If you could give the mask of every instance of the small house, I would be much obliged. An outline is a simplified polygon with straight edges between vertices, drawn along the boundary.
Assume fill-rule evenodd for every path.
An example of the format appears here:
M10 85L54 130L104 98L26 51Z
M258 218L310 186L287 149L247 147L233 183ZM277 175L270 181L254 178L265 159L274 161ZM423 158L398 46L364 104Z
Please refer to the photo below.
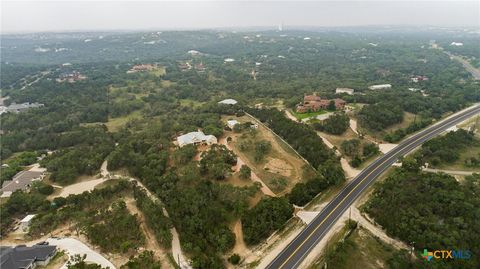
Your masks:
M231 129L233 129L235 125L239 124L240 123L236 120L228 120L227 122L227 126Z
M31 221L36 215L32 214L30 214L26 216L20 221L19 230L23 232L28 232Z

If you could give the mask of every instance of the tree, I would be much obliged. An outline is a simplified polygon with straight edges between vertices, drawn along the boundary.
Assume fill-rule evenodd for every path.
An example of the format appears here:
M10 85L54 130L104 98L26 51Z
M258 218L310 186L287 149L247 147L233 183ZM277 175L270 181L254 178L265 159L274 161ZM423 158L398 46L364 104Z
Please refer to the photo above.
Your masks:
M328 103L327 109L331 111L335 111L336 109L335 102L334 100L330 100L329 105Z
M364 127L373 131L380 131L391 125L402 122L404 113L400 106L395 104L381 103L365 106L359 111L358 116L360 125Z
M102 267L98 264L92 263L88 262L90 263L85 262L86 257L86 253L82 256L81 256L78 254L77 254L70 258L70 259L67 263L67 268L70 269L107 269Z
M377 154L380 152L379 147L377 144L373 143L365 143L363 146L363 156L366 158L368 158Z
M139 254L139 255L135 257L131 257L129 261L120 267L122 269L160 269L161 267L160 262L156 260L152 251L144 251Z
M50 185L45 183L42 181L34 181L31 188L33 192L34 191L46 196L50 195L54 192L54 188Z
M239 263L241 259L241 257L236 253L232 254L228 259L228 260L231 264L235 265L239 264Z
M250 179L251 177L251 169L246 165L242 165L239 171L239 177L243 179Z
M270 142L266 140L260 140L262 141L255 142L254 146L255 148L255 153L254 158L256 162L259 162L263 160L266 154L268 154L271 150L272 147Z
M321 128L320 126L321 131L324 131L328 133L336 135L340 135L344 133L349 127L350 126L349 122L350 120L348 116L344 113L343 113L338 112L326 119L321 123ZM318 125L317 128L319 128Z
M360 149L360 145L361 143L359 139L350 139L352 140L347 140L343 141L340 147L341 149L345 154L346 155L351 157L358 156L359 154Z
M286 198L271 197L273 198L269 198L263 199L254 207L246 212L242 218L242 224L245 242L250 245L256 244L269 236L274 231L283 226L286 221L292 217L293 211L293 207Z

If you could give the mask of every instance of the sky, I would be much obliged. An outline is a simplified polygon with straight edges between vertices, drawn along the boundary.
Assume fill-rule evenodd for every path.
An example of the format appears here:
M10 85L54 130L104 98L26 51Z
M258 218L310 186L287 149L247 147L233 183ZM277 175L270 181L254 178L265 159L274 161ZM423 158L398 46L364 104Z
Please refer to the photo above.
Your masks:
M287 30L289 26L318 26L322 27L343 26L388 25L447 26L475 26L480 28L480 1L357 1L208 1L75 1L71 0L55 1L1 1L1 33L60 31L145 30L192 29L271 26L276 27L282 22Z

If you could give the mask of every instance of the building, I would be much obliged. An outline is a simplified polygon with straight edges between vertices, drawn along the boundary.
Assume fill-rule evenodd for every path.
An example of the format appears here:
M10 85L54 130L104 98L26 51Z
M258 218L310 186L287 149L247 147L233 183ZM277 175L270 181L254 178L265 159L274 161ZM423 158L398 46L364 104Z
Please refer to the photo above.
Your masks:
M230 63L235 61L235 59L231 58L228 58L224 59L225 64L226 63Z
M191 69L192 67L190 63L188 62L180 62L179 61L178 66L181 71L186 71Z
M236 120L227 120L227 126L231 129L233 129L235 125L239 124L240 123Z
M232 99L224 99L224 100L217 102L220 104L230 105L234 105L238 103L236 100Z
M1 197L10 197L13 192L20 190L26 191L31 185L34 181L42 180L44 176L44 173L39 171L22 171L13 176L12 180L8 180L3 182L1 190L2 194Z
M31 214L26 216L20 221L19 230L23 232L28 232L31 221L36 215L35 214Z
M427 81L430 79L426 76L413 76L412 78L411 76L411 81L416 83L420 81Z
M55 80L60 83L66 81L67 81L70 83L74 83L74 82L86 79L87 77L83 75L80 72L76 71L72 71L74 72L67 73L63 73Z
M345 93L351 95L353 95L354 91L354 89L348 88L336 88L336 94Z
M304 101L301 103L297 105L296 110L298 113L302 113L322 110L323 109L327 109L331 102L333 101L335 106L335 109L339 110L344 109L346 102L342 99L338 98L334 99L323 99L319 96L317 96L315 92L314 94L310 95L305 95L304 97Z
M186 145L192 144L196 145L203 144L211 145L217 143L217 139L215 136L211 135L206 135L202 132L200 131L196 131L198 132L191 132L177 137L177 143L179 147L182 147Z
M378 90L385 89L389 89L393 86L390 84L380 84L378 85L374 85L367 87L371 90Z
M18 113L22 112L31 108L35 108L44 107L44 104L38 103L31 103L27 102L25 103L19 104L13 103L6 107L4 106L0 106L0 114L11 112L12 113Z
M187 53L193 56L201 55L201 53L199 51L195 50L189 50Z
M129 71L126 72L129 73L141 72L152 71L155 67L155 66L151 64L142 64L138 65L134 65Z
M34 245L29 247L21 245L13 247L0 246L0 268L5 269L32 269L38 266L46 266L55 255L57 252L56 246L44 245Z
M204 72L206 70L206 66L202 63L198 63L200 64L195 64L195 70L197 70L199 72Z

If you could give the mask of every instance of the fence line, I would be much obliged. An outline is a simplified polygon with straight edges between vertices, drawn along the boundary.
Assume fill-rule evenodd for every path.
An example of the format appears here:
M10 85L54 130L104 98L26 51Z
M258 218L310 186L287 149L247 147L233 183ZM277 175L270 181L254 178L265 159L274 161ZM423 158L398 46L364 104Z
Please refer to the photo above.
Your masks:
M315 170L316 170L316 168L312 166L310 162L307 160L301 155L287 142L280 136L270 128L263 123L259 120L247 112L244 111L245 114L261 125L272 133L278 138L291 149L295 152L295 154L308 164L311 167Z

